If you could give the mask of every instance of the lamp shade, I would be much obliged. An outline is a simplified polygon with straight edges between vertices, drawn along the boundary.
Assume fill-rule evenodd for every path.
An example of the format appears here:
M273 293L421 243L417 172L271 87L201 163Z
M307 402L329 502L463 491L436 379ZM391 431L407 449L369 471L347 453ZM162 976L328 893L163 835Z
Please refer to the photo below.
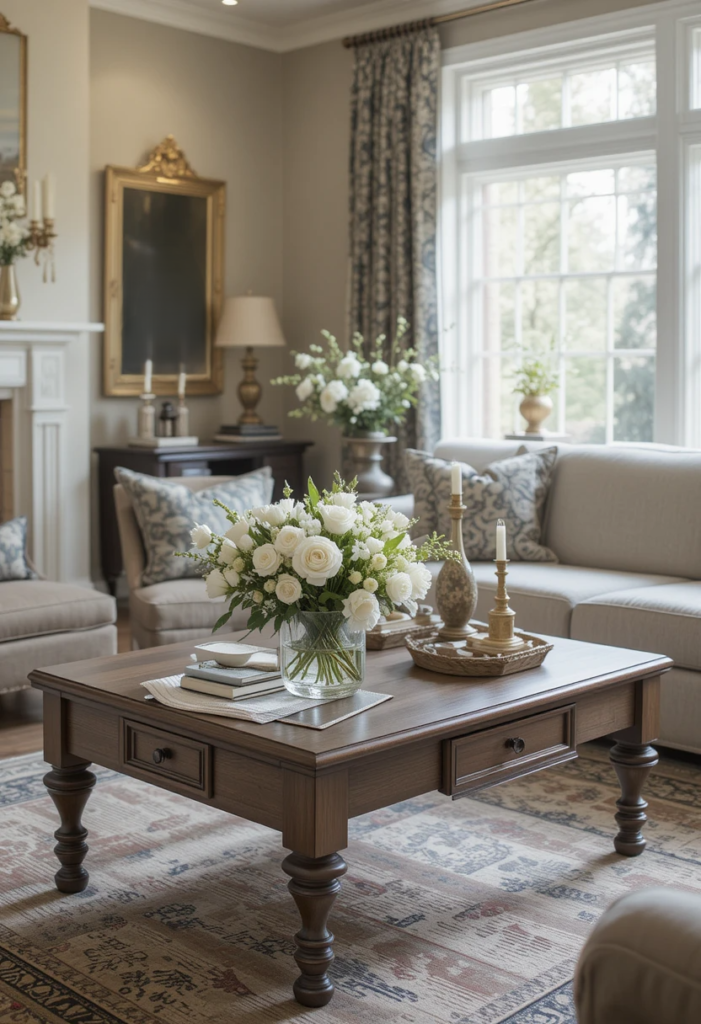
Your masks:
M216 347L278 347L286 344L277 315L273 298L252 295L232 297L226 299L215 341Z

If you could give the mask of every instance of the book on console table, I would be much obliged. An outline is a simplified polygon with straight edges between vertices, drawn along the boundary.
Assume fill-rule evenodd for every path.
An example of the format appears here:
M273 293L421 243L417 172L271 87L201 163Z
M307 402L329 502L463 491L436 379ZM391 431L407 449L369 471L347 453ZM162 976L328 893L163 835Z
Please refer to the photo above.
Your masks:
M167 448L188 447L197 446L199 442L199 438L194 436L174 437L165 437L145 438L133 437L129 439L128 443L130 447L140 447L152 449L161 448Z
M225 433L219 433L214 435L213 440L219 442L239 444L256 443L271 441L281 441L282 437L281 433L257 435L237 435Z

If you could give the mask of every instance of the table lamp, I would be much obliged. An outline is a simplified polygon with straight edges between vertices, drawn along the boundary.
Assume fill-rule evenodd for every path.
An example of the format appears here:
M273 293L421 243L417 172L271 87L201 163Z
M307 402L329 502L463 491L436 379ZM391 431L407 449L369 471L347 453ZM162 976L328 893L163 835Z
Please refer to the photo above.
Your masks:
M238 395L244 410L238 422L240 427L248 427L252 431L257 427L264 427L263 422L256 410L262 394L262 388L255 375L259 360L253 355L253 349L260 347L280 347L285 345L273 298L249 295L227 298L215 340L216 347L229 348L246 348L241 363L244 373L238 389Z

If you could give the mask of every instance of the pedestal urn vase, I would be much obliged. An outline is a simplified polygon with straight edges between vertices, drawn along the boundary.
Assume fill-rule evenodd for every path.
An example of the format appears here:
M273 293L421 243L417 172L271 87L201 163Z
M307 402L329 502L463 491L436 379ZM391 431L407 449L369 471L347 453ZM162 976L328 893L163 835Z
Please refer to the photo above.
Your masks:
M357 476L357 490L359 497L365 500L382 500L394 491L394 479L382 470L381 466L383 459L383 445L396 443L397 438L378 431L369 431L362 434L344 437L344 441L348 445L353 475Z

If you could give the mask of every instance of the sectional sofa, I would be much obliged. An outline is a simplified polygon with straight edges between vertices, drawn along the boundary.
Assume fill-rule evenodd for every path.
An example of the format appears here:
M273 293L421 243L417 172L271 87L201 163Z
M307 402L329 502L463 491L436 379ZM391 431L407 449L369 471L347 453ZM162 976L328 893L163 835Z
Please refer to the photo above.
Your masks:
M574 446L560 445L544 517L544 543L558 555L558 564L511 562L507 584L518 627L539 633L664 654L674 659L675 668L663 678L660 743L701 754L701 452L662 446ZM444 439L434 448L435 457L462 462L481 472L493 461L516 455L520 443L469 439ZM476 616L484 620L492 606L496 585L493 563L474 562L473 568L480 590ZM411 495L390 499L395 508L411 513ZM431 566L436 575L441 564ZM532 450L544 445L528 444Z

